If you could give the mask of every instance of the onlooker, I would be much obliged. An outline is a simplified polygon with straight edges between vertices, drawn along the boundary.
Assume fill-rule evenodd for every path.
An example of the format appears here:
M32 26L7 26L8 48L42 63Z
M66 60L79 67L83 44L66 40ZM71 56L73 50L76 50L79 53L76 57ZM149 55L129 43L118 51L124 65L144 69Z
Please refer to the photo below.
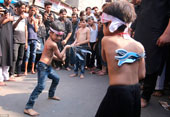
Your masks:
M65 24L65 33L61 42L60 44L59 42L59 48L62 50L63 49L66 44L67 46L68 41L70 38L72 34L72 25L71 21L67 18L66 13L67 15L67 10L65 9L61 9L59 13L60 17L59 16L59 20ZM66 57L64 66L66 70L70 71L71 69L69 67L69 50L67 50L66 53ZM60 68L61 70L62 65L61 67L61 62L59 63L58 61L59 64L57 66L59 71Z
M161 47L162 46L170 41L169 36L170 38L170 19L169 15L170 1L168 0L156 0L158 1L153 0L147 1L149 0L142 0L141 6L142 8L140 15L139 14L135 33L135 39L143 44L145 48L146 52L146 76L144 82L144 86L141 101L141 106L143 107L147 106L148 103L155 88L157 77L161 74L165 61L166 56L167 54L167 50L169 50L165 47L167 46Z
M92 13L91 9L92 11L91 7L87 7L86 10L86 16L87 18L92 16L95 22L97 23L97 20L95 16L94 17L94 13Z
M93 17L88 17L87 19L90 30L90 46L92 53L92 54L90 57L88 53L87 60L87 67L91 68L93 70L95 66L95 62L96 52L96 46L98 31L98 26L95 22L94 24L94 20Z
M27 23L28 31L28 47L26 52L25 63L25 73L23 74L27 75L27 71L28 63L30 56L31 53L31 57L32 67L31 71L34 75L35 72L34 69L35 65L36 53L37 45L37 41L38 37L37 36L38 26L38 22L36 18L34 17L36 8L34 6L30 6L29 10L28 25Z
M55 20L56 20L56 18L54 14L54 13L51 12L52 3L47 1L44 3L45 10L44 14L43 12L42 14L45 26L46 26L46 34L47 32L46 40L48 38L49 34L48 34L51 23Z
M3 17L0 26L1 24L0 31L0 44L1 46L0 51L1 49L0 56L0 86L5 85L4 80L11 80L13 79L9 79L9 75L8 70L9 70L9 66L12 66L13 62L13 29L12 25L14 12L13 11L11 7L10 8L11 0L4 0L4 3L2 4L0 4L0 7L3 7L1 8L7 11L7 13L6 11Z
M17 11L15 15L14 16L13 27L14 31L13 35L14 33L14 37L13 54L14 54L13 61L13 66L11 67L10 74L12 78L16 70L17 76L18 78L21 74L21 67L23 60L25 49L27 49L28 45L28 39L27 24L27 20L24 11L25 13L25 4L21 1L16 4Z
M68 44L71 44L75 41L76 37L76 33L78 29L78 25L79 23L78 19L78 15L73 13L72 16L72 29L73 31L71 36L69 40L68 39ZM70 64L73 65L74 65L75 61L75 58L74 53L72 48L70 48L70 54L69 52L70 56L69 54L70 58Z
M81 17L80 22L81 27L79 28L77 32L77 35L76 39L72 45L75 46L75 51L79 54L81 55L82 59L79 58L79 55L78 57L76 53L76 56L74 68L74 74L73 74L69 76L74 77L78 76L78 69L81 69L80 76L80 78L84 78L85 67L86 59L85 60L86 56L86 53L81 52L81 49L87 50L86 49L88 46L88 44L90 40L90 31L88 27L86 27L86 20L82 18ZM77 45L80 48L76 48Z
M39 25L37 35L38 36L37 45L36 55L36 59L35 66L36 64L39 60L40 60L42 52L43 52L45 40L46 38L45 39L46 35L46 30L45 26L43 22L43 18L41 14L39 14L37 15L38 23L38 27Z
M73 7L72 10L72 14L78 14L78 10L77 7Z

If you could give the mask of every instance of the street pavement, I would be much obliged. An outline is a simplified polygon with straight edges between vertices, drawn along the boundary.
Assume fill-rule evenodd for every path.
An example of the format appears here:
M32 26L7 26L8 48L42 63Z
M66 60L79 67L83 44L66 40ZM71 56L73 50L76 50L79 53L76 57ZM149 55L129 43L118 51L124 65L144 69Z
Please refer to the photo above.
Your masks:
M103 98L107 90L108 84L108 77L107 75L103 76L98 76L95 74L89 74L88 71L85 74L85 78L83 79L78 78L80 77L70 77L68 76L74 72L72 71L59 70L58 73L60 77L60 82L57 88L56 92L56 96L59 96L61 99L61 101L57 101L49 100L47 99L48 95L48 90L52 81L49 79L47 80L45 89L36 102L34 108L36 111L40 113L40 117L94 117L99 105ZM0 87L0 117L28 117L28 115L25 115L23 112L25 105L28 100L29 96L33 89L36 85L37 77L35 73L35 75L29 74L28 76L17 78L17 82L7 82L7 86L3 87ZM142 112L141 117L170 117L170 111L166 111L166 110L162 108L158 102L160 100L167 101L170 105L170 101L167 96L165 96L160 98L152 97L151 101L149 106L143 109L142 108Z

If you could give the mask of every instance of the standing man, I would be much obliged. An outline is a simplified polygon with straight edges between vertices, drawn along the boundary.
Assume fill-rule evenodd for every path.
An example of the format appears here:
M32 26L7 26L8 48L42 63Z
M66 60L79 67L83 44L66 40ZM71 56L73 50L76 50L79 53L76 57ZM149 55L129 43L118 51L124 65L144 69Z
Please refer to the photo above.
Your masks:
M49 34L48 34L51 23L55 20L56 20L56 19L55 15L51 12L52 4L53 3L47 1L44 3L45 11L46 12L42 13L44 22L46 29L46 34L47 32L46 40L48 38Z
M167 55L167 50L165 46L163 48L163 45L169 42L170 42L170 11L170 1L168 0L149 0L151 1L146 0L142 0L142 9L140 15L139 15L135 33L135 39L143 44L145 48L146 52L146 76L144 82L144 87L141 100L141 106L143 107L147 106L148 103L155 88L156 83L158 75L161 74L165 60L165 56Z
M5 18L0 25L1 25L0 30L0 40L1 48L0 65L0 85L4 85L6 84L2 82L5 80L11 80L9 79L9 75L8 71L10 66L12 66L13 62L13 29L12 25L14 12L13 11L12 7L10 5L12 0L4 0L4 3L2 4L0 4L0 8L1 7L7 12L4 12L6 16Z
M31 72L34 74L35 73L34 69L36 56L37 43L38 37L37 38L38 24L38 20L34 17L36 9L34 6L30 6L29 10L29 14L27 27L28 31L28 47L26 52L25 63L25 73L23 74L27 75L27 71L28 63L30 56L31 53L32 60L31 58L32 66Z
M78 19L78 14L73 13L72 16L72 29L73 31L71 36L68 42L68 44L71 44L75 41L76 37L76 33L78 29L79 20ZM70 56L69 54L70 58L70 64L73 65L74 65L75 61L74 53L72 48L70 48L70 54L69 52Z
M14 16L13 28L14 30L14 40L13 53L14 51L13 66L11 68L10 74L12 78L13 76L15 71L15 67L17 67L16 69L17 73L17 77L19 77L21 72L21 67L23 60L25 49L27 49L28 44L28 40L27 37L28 39L27 25L27 21L26 16L24 12L25 12L25 8L26 6L23 2L19 1L16 6L17 10L16 14Z
M63 38L60 44L58 45L61 47L58 47L62 50L64 47L64 46L68 44L68 40L69 40L72 34L72 25L71 21L67 18L66 13L67 15L67 10L63 8L63 9L60 10L59 15L59 17L60 15L59 20L65 24L65 29ZM69 50L67 50L66 53L66 57L64 66L66 70L70 71L71 69L69 67ZM59 65L58 67L58 71L60 69L61 65Z

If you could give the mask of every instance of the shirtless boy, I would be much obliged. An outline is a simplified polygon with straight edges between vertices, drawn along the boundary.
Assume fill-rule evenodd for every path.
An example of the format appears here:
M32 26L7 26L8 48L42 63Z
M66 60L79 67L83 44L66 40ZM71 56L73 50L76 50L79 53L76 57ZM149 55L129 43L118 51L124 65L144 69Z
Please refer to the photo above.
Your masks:
M80 21L80 27L77 32L77 37L73 44L71 45L74 46L79 46L85 49L88 47L88 44L90 40L90 30L87 26L86 28L86 20L83 18L81 18ZM78 73L79 65L81 70L80 74L80 78L84 78L84 74L85 68L84 70L85 66L85 55L87 54L83 53L81 55L83 59L84 60L80 60L80 59L77 55L76 57L74 69L74 74L73 74L69 76L74 77L78 76Z
M140 101L140 87L138 83L140 78L141 79L145 77L145 72L144 47L138 42L134 40L126 33L127 29L127 25L131 22L133 22L136 17L133 6L129 3L124 1L116 1L105 7L103 11L102 18L102 22L104 27L103 32L104 32L104 36L102 40L102 54L103 60L107 62L108 66L109 81L109 85L110 85L104 98L96 114L96 117L140 117L141 106Z
M59 97L54 96L56 88L59 82L59 77L55 70L54 71L50 65L53 58L54 59L60 59L61 61L67 48L69 48L69 46L65 46L65 47L61 53L60 52L59 50L56 42L60 41L61 38L64 33L64 24L59 21L55 21L51 24L50 31L50 35L46 42L45 43L43 52L39 62L37 64L38 76L38 80L37 85L33 91L27 103L25 108L24 113L33 116L38 115L40 114L32 109L34 105L35 101L38 97L39 95L45 87L45 80L46 82L47 77L51 79L52 79L52 83L50 88L49 91L49 96L48 94L49 99L57 100L61 100L60 99Z

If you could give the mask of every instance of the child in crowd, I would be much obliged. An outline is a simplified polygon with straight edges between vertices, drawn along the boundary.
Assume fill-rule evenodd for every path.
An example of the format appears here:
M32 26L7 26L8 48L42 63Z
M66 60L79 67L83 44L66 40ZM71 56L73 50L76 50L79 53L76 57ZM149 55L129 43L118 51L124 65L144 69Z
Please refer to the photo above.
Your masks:
M145 64L144 55L145 57L144 47L138 42L131 38L127 32L126 31L129 24L129 23L134 21L136 17L136 15L133 7L129 2L123 1L116 1L106 6L103 11L101 20L103 24L103 28L104 36L102 40L102 54L103 60L107 62L108 67L109 81L109 85L110 85L104 98L97 112L96 117L140 117L141 108L140 97L140 85L138 84L139 80L140 79L145 77Z
M86 20L83 18L81 18L80 21L80 27L77 32L77 37L73 44L72 45L72 46L76 46L72 48L76 51L76 57L74 69L74 74L73 74L69 76L74 77L78 76L78 73L79 65L81 70L80 74L80 78L84 78L85 64L86 59L85 58L87 52L89 52L85 50L88 48L88 44L90 40L90 30L87 26L86 28Z

